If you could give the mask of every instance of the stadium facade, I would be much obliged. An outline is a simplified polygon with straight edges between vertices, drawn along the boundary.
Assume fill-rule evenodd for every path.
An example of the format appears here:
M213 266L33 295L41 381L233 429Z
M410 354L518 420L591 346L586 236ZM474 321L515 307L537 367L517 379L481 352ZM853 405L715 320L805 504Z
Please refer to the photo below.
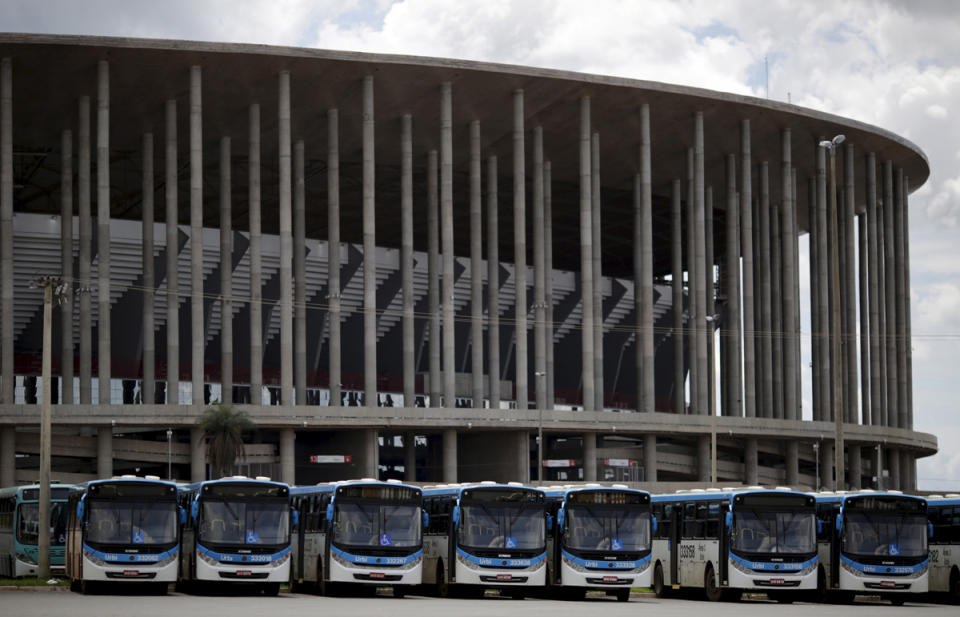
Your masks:
M183 41L1 34L0 129L0 486L36 479L43 313L38 277L58 277L71 285L53 319L53 476L67 482L129 471L198 480L206 474L198 414L218 400L246 410L259 426L240 468L299 483L360 476L400 477L423 482L481 480L615 480L651 483L709 483L726 484L916 488L916 459L936 452L936 437L913 430L909 295L908 198L930 175L920 148L882 128L780 102L653 82L455 60ZM801 324L799 242L809 233L811 322ZM834 410L843 417L845 477L833 479ZM801 404L801 345L812 351L812 400ZM841 133L833 176L826 141Z

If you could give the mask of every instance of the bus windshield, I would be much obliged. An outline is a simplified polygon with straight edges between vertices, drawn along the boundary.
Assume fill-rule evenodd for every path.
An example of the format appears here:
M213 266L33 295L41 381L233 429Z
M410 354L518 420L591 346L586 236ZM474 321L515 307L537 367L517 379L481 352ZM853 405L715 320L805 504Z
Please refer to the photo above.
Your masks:
M733 550L747 553L792 554L812 553L816 551L815 516L814 512L781 512L742 508L734 510L734 523L731 533L731 546Z
M88 502L88 518L86 526L86 541L107 544L169 544L177 541L177 514L176 505L171 502L147 502L143 501L131 502L93 500Z
M410 505L365 504L354 503L338 503L334 528L334 541L339 544L355 546L402 547L418 547L421 542L421 516L419 507Z
M459 530L459 545L476 548L514 549L542 549L545 544L545 522L542 507L529 508L504 505L492 502L490 503L479 503L463 506Z
M24 503L19 506L19 511L17 531L17 539L21 544L34 545L38 544L40 527L38 523L39 507L37 503ZM49 529L51 546L61 546L65 544L66 524L66 503L52 502L50 506L50 524Z
M616 551L644 551L650 549L650 512L635 509L615 508L594 508L582 506L567 508L564 542L567 547L577 550Z
M927 520L924 514L904 514L893 512L852 511L846 513L842 545L843 551L850 554L888 556L921 557L927 555Z
M246 545L256 544L276 545L289 543L289 509L286 501L268 502L249 502L208 499L202 500L202 516L200 526L200 541L204 543Z

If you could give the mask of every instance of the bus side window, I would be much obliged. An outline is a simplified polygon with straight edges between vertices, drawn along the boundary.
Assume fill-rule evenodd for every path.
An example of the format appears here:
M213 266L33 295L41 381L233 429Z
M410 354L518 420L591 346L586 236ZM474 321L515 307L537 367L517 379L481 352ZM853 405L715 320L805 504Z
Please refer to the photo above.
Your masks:
M697 529L696 516L696 504L692 503L684 504L683 517L683 526L682 535L685 539L697 537L696 534Z
M708 513L708 504L704 503L696 503L696 516L695 533L694 537L699 538L704 538L706 533Z
M712 538L720 538L720 528L721 510L720 503L715 502L709 504L707 510L707 518L705 530L705 537Z

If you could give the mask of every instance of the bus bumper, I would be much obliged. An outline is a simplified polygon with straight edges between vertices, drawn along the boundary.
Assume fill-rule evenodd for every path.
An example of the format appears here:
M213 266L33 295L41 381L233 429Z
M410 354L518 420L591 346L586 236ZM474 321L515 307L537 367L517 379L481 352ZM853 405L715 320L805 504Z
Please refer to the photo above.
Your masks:
M871 594L928 593L928 569L924 568L909 575L887 576L880 574L869 574L859 571L851 571L850 567L841 562L839 581L840 589Z
M815 559L812 564L799 571L787 572L777 570L759 569L751 569L732 559L729 562L727 587L738 589L753 589L767 591L811 590L817 588L817 567L818 563Z
M84 555L83 560L82 578L89 581L132 582L173 582L177 581L178 562L176 555L167 563L156 564L150 563L135 563L127 564L97 561L93 561L89 556Z
M458 584L468 584L495 587L527 586L531 587L544 586L546 582L546 568L545 559L541 559L531 566L520 568L501 568L482 566L471 562L458 555L455 570L456 577L454 582Z
M203 581L233 582L240 583L283 583L289 581L290 563L290 556L289 552L283 557L271 563L264 564L236 563L227 563L216 561L198 551L196 563L196 580Z
M388 586L397 585L418 585L422 583L422 557L403 565L388 565L379 567L375 564L358 564L350 562L334 554L330 558L330 566L326 578L332 582L338 582Z
M614 569L605 570L576 568L565 559L561 565L560 576L561 585L572 587L584 587L594 589L609 589L639 587L650 587L652 580L652 561L648 559L642 566L634 569Z

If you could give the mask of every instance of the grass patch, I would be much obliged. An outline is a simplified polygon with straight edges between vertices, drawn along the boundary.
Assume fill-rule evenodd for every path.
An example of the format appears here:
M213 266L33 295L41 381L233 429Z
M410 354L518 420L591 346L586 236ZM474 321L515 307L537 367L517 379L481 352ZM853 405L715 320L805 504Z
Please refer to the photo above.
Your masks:
M16 579L4 578L0 578L0 586L27 587L33 586L46 587L69 586L69 581L64 578L57 578L57 584L47 584L47 579L33 578L20 578Z

